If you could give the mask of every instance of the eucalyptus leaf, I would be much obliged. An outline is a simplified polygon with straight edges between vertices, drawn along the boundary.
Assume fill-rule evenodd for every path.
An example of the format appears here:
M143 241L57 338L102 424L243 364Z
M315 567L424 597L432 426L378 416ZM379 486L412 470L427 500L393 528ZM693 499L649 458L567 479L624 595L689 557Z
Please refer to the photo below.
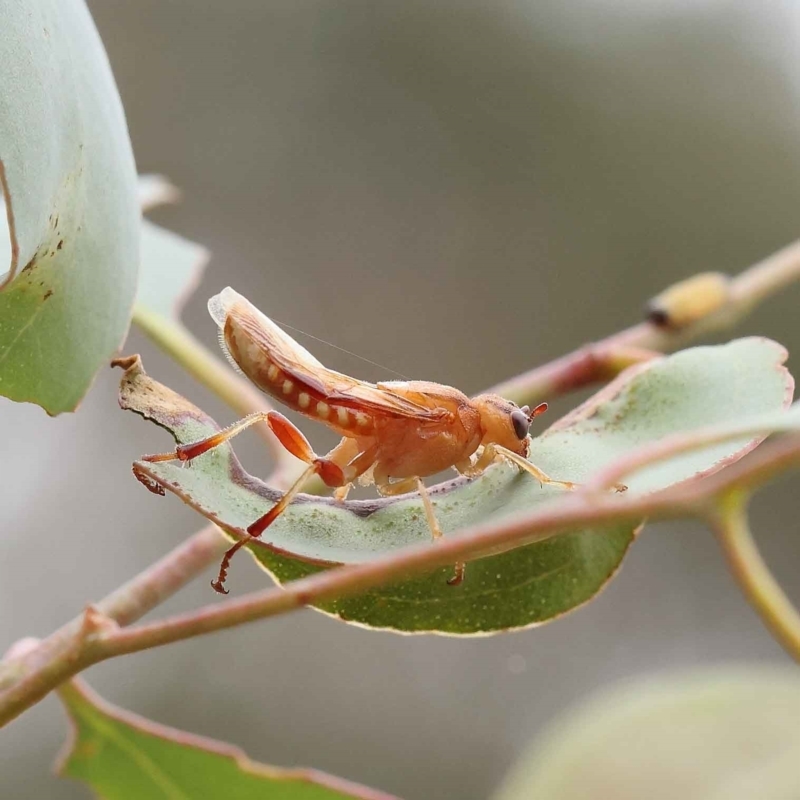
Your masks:
M126 336L135 293L139 258L139 213L134 162L122 107L103 47L83 0L0 0L0 64L0 168L9 226L0 226L0 252L11 252L11 264L0 288L0 393L14 400L38 403L52 414L73 410L88 389L98 369L106 364Z
M253 762L240 750L227 744L196 736L160 725L112 706L96 695L83 681L73 680L58 690L73 725L72 735L59 764L60 774L83 781L106 800L173 800L177 798L243 800L254 798L262 800L397 800L388 795L309 769L285 770Z
M761 666L717 669L677 676L659 676L617 688L587 702L548 728L514 769L493 800L614 798L620 800L787 800L800 797L800 678L795 669Z
M142 313L173 320L179 317L184 303L196 288L209 258L207 248L143 219L141 230L141 262L136 307L137 320L141 321ZM180 191L161 175L140 175L138 183L139 199L144 211L159 205L176 202L180 197Z
M634 369L532 442L531 459L554 478L581 481L627 452L680 430L689 430L723 422L740 423L752 415L781 411L791 400L793 381L782 365L786 350L767 339L749 338L721 346L690 349ZM613 576L635 535L637 525L621 524L576 531L470 563L465 583L456 589L447 585L448 569L355 597L322 604L319 609L361 624L410 632L483 633L517 628L548 621L590 600ZM301 577L331 564L363 562L431 539L419 497L412 495L398 498L340 503L303 495L266 532L265 541L248 544L258 561L281 582ZM281 496L244 471L227 444L196 458L187 470L174 463L136 462L135 473L152 488L171 491L227 530L239 536ZM437 517L447 536L480 522L497 521L514 512L558 501L562 491L541 485L501 462L473 481L457 480L431 490ZM138 361L130 364L121 388L120 404L168 428L179 442L193 442L219 430L215 422L179 396L145 376ZM630 492L649 492L705 475L740 457L764 437L750 435L673 458L634 475L629 479Z
M205 248L146 220L142 220L141 267L138 292L136 300L137 306L166 318L177 318L185 301L195 289L209 256Z

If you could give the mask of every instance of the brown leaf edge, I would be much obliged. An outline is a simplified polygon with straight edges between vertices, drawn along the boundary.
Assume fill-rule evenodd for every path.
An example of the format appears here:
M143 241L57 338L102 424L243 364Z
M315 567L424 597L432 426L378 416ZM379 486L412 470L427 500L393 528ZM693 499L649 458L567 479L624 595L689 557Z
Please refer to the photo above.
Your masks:
M188 417L216 432L221 427L209 416L182 396L147 375L138 354L117 359L111 364L126 370L120 382L119 404L122 409L132 411L166 429L177 443L183 442L175 431ZM614 397L634 378L650 369L662 359L654 359L645 363L632 366L582 404L554 423L543 435L563 428L594 415L602 405ZM237 540L247 535L244 530L228 524L185 493L177 483L165 480L152 471L148 462L136 461L133 465L133 474L151 491L162 496L169 490L232 537ZM300 494L294 502L333 506L364 518L389 505L407 499L409 495L367 500L351 500L341 503L332 498ZM229 464L230 480L274 504L283 494L246 472L230 446L223 445ZM682 485L705 478L740 459L761 443L766 436L752 438L739 450L703 471L674 485ZM751 337L768 343L775 348L775 367L782 375L785 385L783 404L787 408L791 403L794 390L794 379L784 364L788 356L787 350L781 345L763 337ZM322 567L340 565L336 562L302 556L266 541L254 540L247 544L254 549L265 548L280 555ZM445 495L473 479L458 477L429 488L429 493L435 496Z
M189 419L214 431L220 430L220 426L208 415L178 393L151 378L144 370L140 356L138 354L115 359L110 365L126 370L120 382L119 405L124 410L132 411L147 420L153 422L168 432L177 443L184 443L177 431ZM163 496L168 489L235 539L247 536L244 530L228 524L185 493L177 483L165 480L151 471L151 464L145 461L134 461L132 470L137 479L150 491ZM245 471L240 462L229 445L221 445L216 449L227 456L230 480L274 504L284 493L269 486L263 481ZM353 500L340 503L332 498L301 494L293 502L333 506L342 509L364 519L387 505L407 499L408 495L370 500ZM278 554L320 566L333 566L339 563L321 559L310 559L261 540L254 540L247 544L255 548L264 547ZM456 479L429 489L433 495L443 494L464 483L464 479Z
M552 424L545 433L565 429L578 422L592 417L603 405L617 396L630 381L649 370L667 356L661 356L640 364L631 366L581 404ZM771 339L761 336L744 337L736 341L752 340L767 343L774 351L774 360L773 365L781 377L784 384L783 410L788 409L792 404L795 388L795 378L786 366L789 355L787 348ZM752 437L739 449L707 468L681 481L671 484L671 488L685 486L714 474L736 462L751 452L767 438L769 433Z

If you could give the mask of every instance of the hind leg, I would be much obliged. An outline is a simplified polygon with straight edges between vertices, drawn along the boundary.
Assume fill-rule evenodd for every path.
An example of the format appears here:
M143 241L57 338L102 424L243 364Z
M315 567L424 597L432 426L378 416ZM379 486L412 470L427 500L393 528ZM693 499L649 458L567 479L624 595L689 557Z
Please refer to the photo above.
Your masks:
M223 555L217 579L212 582L212 586L218 593L228 593L224 586L230 562L235 553L254 538L258 538L286 509L311 475L318 474L326 485L333 488L342 488L348 485L373 463L374 457L372 447L359 454L357 442L346 437L326 457L318 457L301 431L278 412L270 412L266 420L282 445L293 455L308 465L304 471L278 502L267 512L247 527L247 537L239 540Z

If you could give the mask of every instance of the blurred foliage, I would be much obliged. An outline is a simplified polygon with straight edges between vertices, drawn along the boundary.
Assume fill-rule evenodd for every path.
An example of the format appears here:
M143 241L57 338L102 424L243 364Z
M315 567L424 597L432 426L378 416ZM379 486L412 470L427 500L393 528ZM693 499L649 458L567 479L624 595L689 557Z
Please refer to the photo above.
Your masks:
M583 800L590 798L673 800L787 800L800 796L800 771L796 768L800 747L800 679L795 668L726 666L687 674L668 674L629 683L604 692L583 703L545 729L529 753L519 763L494 800Z

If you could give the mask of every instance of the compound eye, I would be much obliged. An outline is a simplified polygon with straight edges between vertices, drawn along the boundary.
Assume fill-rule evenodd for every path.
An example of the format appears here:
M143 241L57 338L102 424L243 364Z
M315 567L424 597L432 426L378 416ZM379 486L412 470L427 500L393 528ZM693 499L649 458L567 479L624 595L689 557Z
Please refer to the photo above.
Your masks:
M528 434L530 423L528 416L524 413L522 409L516 409L511 414L511 418L515 433L520 440L524 440Z

